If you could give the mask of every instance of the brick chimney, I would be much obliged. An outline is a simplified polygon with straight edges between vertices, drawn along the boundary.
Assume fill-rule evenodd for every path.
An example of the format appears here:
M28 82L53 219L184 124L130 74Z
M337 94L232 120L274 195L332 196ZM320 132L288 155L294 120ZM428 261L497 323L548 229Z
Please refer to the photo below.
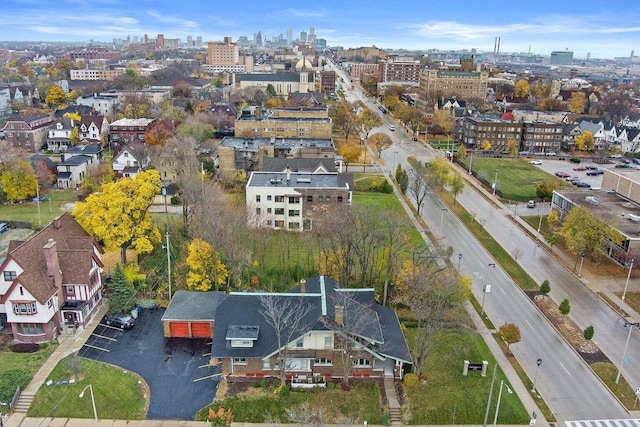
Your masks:
M334 319L335 323L341 326L345 325L344 324L344 306L342 305L335 305L334 308Z
M54 285L59 288L62 284L62 273L60 269L56 243L53 239L49 239L47 243L43 249L45 261L46 269L47 276L53 279Z
M60 229L62 224L61 223L60 216L56 217L55 217L53 221L53 225L55 229Z

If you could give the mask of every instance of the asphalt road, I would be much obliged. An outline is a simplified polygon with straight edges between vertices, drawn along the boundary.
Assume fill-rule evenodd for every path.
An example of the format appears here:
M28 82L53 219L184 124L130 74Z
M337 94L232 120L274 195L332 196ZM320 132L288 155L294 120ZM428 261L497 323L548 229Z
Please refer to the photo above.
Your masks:
M209 340L167 339L163 338L163 329L161 319L164 309L152 310L143 310L133 329L122 331L100 325L86 344L110 350L106 352L84 346L80 352L81 356L113 364L141 375L149 386L151 396L147 419L169 419L192 420L198 410L212 402L217 389L218 377L195 381L215 373L214 369L206 366L209 362L209 358L203 355L210 352ZM100 338L96 334L115 338L116 341Z
M485 295L485 311L496 326L510 321L520 326L522 342L512 345L512 350L531 379L536 376L536 360L543 359L536 378L536 386L560 422L581 419L611 419L630 417L627 412L587 367L581 359L557 333L528 298L499 266L494 269L489 264L497 263L457 219L446 211L440 201L431 195L424 207L423 216L433 232L440 237L442 247L452 247L452 263L457 266L458 254L462 254L461 272L473 276L474 282L472 290L478 301L482 301L484 284L491 284L491 291ZM596 329L595 341L613 362L621 359L626 333L619 317L572 274L541 250L508 219L506 215L513 215L513 210L498 210L468 185L457 199L494 237L510 253L516 248L523 253L518 261L538 283L548 278L552 285L551 297L556 301L569 297L572 307L570 317L582 328L593 324ZM382 153L386 173L393 173L398 163L408 168L407 158L410 154L423 162L444 154L416 143L396 124L396 132L389 132L395 143ZM640 374L637 369L628 369L632 385L640 384ZM629 347L640 355L640 340L636 334ZM554 160L544 159L542 167L559 167ZM384 126L391 123L386 116Z

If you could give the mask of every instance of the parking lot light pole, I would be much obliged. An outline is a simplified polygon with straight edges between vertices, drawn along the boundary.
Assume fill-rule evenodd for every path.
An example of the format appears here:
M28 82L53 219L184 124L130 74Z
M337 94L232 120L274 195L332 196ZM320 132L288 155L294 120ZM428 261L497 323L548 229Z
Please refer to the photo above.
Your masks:
M494 176L493 194L494 197L496 194L497 183L497 179L498 171L496 170L494 170L495 175Z
M585 256L586 256L586 253L584 252L582 252L581 256L581 260L579 269L578 273L578 277L581 277L581 273Z
M484 308L486 293L490 292L490 285L488 285L488 281L489 267L493 267L495 270L495 263L489 263L487 266L485 278L485 282L483 288L483 295L481 307L481 316L485 315L484 314Z
M504 380L501 380L500 386L496 408L494 419L493 426L496 427L499 412L501 400L502 392L503 385L506 386L508 394L512 394L513 392L509 387L509 386L504 383Z
M84 394L87 389L88 388L90 392L91 401L92 405L95 424L96 427L99 427L99 423L96 408L94 396L91 383L83 389L79 395L79 398L83 398Z
M459 275L461 264L461 260L463 257L463 256L460 252L458 255L458 264L457 271Z
M538 210L539 222L537 231L538 237L539 239L540 237L541 226L542 220L542 215L540 213L540 204L543 204L541 203L539 204L538 205Z

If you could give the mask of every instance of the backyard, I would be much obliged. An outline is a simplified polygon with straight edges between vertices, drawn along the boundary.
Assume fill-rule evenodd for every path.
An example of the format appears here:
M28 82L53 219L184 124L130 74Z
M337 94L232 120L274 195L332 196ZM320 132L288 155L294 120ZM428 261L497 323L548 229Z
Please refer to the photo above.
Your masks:
M70 190L50 190L49 193L41 195L44 199L40 204L40 223L45 226L56 217L62 214L64 205L70 203L75 203L77 200L77 192ZM38 213L38 203L29 200L18 204L0 204L0 220L5 221L22 221L29 222L37 226L39 218Z

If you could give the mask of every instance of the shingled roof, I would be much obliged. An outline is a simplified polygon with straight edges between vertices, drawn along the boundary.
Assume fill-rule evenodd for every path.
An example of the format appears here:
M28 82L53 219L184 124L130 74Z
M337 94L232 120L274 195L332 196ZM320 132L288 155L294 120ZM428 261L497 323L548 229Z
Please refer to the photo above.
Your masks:
M89 272L92 268L92 260L102 266L100 259L94 255L94 244L100 251L101 249L94 240L77 222L70 214L64 213L26 242L10 242L7 260L12 259L25 271L17 277L15 283L19 283L42 304L43 304L58 291L54 285L53 278L48 275L43 248L52 240L56 242L56 246L63 284L83 284L89 282Z

